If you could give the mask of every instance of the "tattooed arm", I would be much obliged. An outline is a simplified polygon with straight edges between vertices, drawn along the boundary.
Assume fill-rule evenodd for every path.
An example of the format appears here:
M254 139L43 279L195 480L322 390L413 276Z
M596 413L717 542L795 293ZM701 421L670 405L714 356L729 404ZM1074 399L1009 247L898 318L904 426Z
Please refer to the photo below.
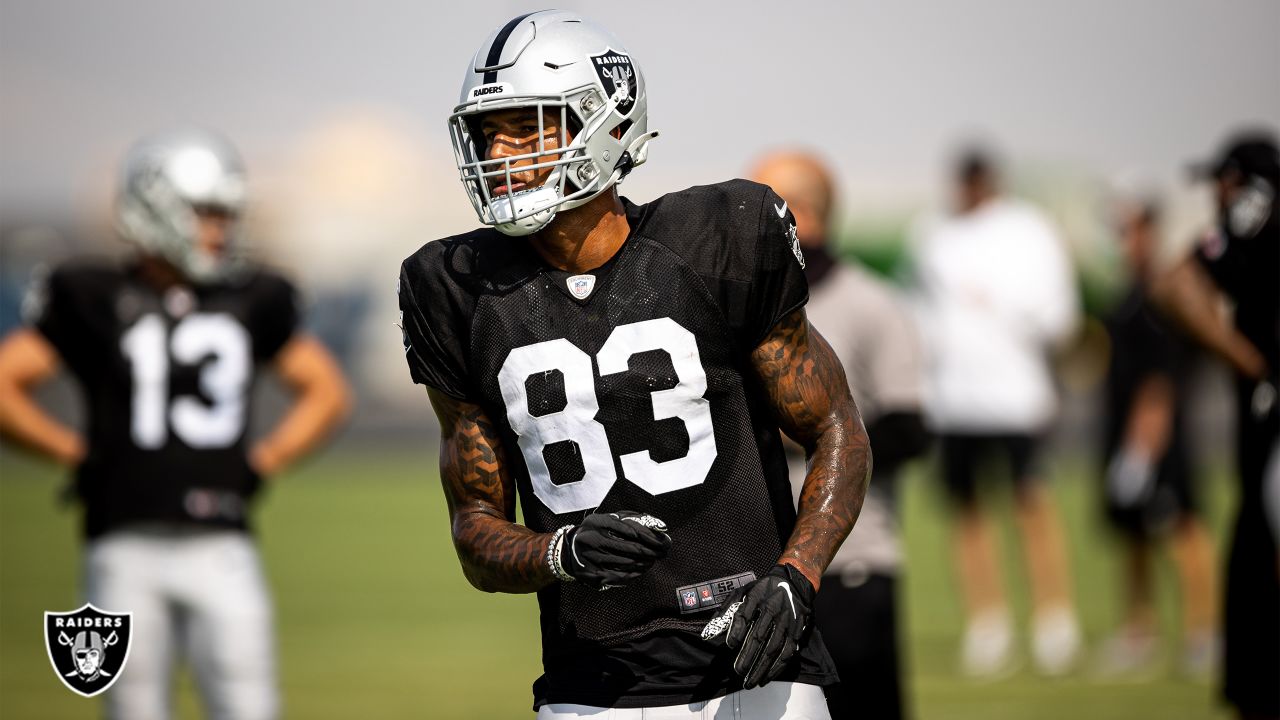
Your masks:
M483 410L477 405L456 399L428 388L428 394L441 424L442 440L440 453L441 477L450 514L453 541L465 575L474 587L487 592L527 593L536 591L556 581L545 560L551 534L537 533L515 522L515 486L506 468L497 432Z
M805 448L808 467L799 502L797 522L779 562L796 567L817 589L820 578L839 546L851 530L860 511L870 475L872 456L868 438L857 408L851 396L841 364L826 340L809 324L802 308L784 317L752 353L752 365L765 388L781 430Z

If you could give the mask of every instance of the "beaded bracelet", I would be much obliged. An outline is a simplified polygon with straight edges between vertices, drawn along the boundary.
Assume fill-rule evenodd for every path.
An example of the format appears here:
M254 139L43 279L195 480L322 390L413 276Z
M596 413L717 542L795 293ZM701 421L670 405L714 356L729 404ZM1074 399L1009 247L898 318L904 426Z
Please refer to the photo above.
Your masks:
M548 546L546 559L549 569L561 582L572 582L576 579L566 572L562 563L562 554L564 541L569 531L573 529L575 525L566 525L556 530Z

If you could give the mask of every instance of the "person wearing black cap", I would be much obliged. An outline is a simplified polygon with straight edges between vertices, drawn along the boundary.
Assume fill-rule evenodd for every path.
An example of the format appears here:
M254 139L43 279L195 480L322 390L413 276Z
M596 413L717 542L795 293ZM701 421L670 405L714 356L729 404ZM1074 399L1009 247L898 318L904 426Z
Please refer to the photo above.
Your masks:
M1276 401L1280 355L1280 222L1275 196L1280 185L1280 156L1272 133L1256 131L1237 135L1214 162L1194 167L1197 176L1214 181L1218 211L1217 227L1205 235L1198 247L1170 271L1156 289L1158 300L1203 344L1227 361L1235 371L1237 390L1237 461L1241 485L1240 500L1227 571L1224 643L1225 696L1243 718L1280 718L1280 555L1276 539L1280 536L1280 415ZM1234 303L1234 322L1227 326L1217 314L1221 292Z

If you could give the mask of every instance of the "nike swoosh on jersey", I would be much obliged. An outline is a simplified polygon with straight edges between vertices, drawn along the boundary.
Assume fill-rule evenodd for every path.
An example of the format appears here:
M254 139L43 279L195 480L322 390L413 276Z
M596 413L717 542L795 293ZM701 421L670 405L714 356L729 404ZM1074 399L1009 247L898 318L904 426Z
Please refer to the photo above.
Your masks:
M794 618L799 618L795 608L791 587L790 589L788 582L782 581L776 586L776 588L785 592L788 598Z
M785 199L781 206L775 205L774 208L777 214L781 218L785 218L786 213L787 209L787 203Z

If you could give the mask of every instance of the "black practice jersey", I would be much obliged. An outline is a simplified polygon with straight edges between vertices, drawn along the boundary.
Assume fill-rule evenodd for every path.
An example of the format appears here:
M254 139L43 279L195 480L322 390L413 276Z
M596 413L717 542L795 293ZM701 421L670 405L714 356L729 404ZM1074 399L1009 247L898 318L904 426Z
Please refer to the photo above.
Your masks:
M668 704L725 693L734 682L728 663L698 637L723 589L750 572L760 577L776 563L796 521L778 428L750 365L750 353L782 317L803 306L808 296L793 219L780 198L762 184L736 181L673 193L642 207L626 202L630 234L622 249L604 267L578 276L549 268L525 241L485 229L427 244L402 265L399 293L408 362L414 381L483 407L499 431L528 526L541 533L581 521L587 513L627 509L652 513L667 523L673 542L672 553L634 584L602 592L575 583L557 583L539 592L546 675L534 686L538 702L575 702L598 705ZM786 677L819 684L832 680L828 660L815 637Z
M1209 233L1200 244L1196 257L1217 284L1234 302L1234 325L1261 353L1266 362L1272 386L1280 385L1280 280L1280 220L1274 207L1272 214L1258 233L1250 238L1229 237L1220 231ZM1253 399L1257 384L1254 380L1237 375L1237 447L1240 470L1242 512L1260 514L1263 506L1264 471L1280 433L1280 409L1273 402L1269 411L1260 416L1253 410Z
M1136 284L1107 318L1106 323L1111 346L1111 353L1107 377L1106 414L1104 425L1104 450L1108 462L1121 450L1136 394L1144 382L1163 377L1174 386L1174 417L1169 444L1163 456L1154 459L1161 479L1183 482L1190 469L1184 424L1183 398L1190 355L1186 342L1152 305L1148 298L1148 287Z
M1276 208L1261 230L1251 238L1229 237L1218 229L1208 233L1197 248L1196 257L1221 290L1231 297L1235 305L1234 314L1236 327L1262 353L1275 383L1280 371L1280 283L1277 279L1280 271L1280 208Z
M86 401L88 454L76 472L76 488L85 505L85 531L90 538L127 523L160 520L245 528L245 502L260 482L248 465L245 443L252 386L261 365L272 359L297 328L295 289L283 278L258 269L234 283L202 287L178 285L161 292L143 281L135 267L103 263L73 263L56 269L34 289L33 326L50 341L83 390Z

